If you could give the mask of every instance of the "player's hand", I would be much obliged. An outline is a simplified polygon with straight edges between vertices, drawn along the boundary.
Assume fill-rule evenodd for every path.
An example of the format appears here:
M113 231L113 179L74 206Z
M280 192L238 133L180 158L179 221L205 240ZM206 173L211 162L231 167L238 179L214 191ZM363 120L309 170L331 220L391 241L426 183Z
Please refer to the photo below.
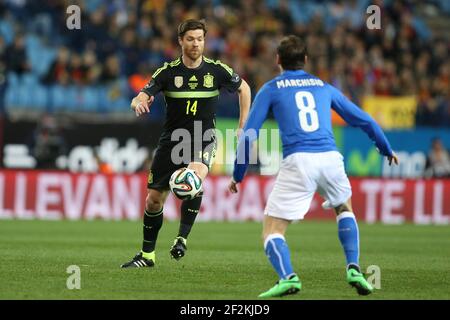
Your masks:
M233 192L233 194L238 192L239 191L237 187L237 185L238 183L232 179L231 179L229 184L228 189L232 194Z
M139 116L146 113L149 113L150 109L150 105L152 104L154 100L154 96L152 96L147 100L138 100L136 105L134 109L136 116Z
M398 165L399 161L397 156L393 151L392 156L388 156L387 159L388 157L388 162L391 167L392 163L393 161L395 165Z
M238 140L238 142L240 138L244 131L244 130L243 128L238 128L236 131L236 135Z

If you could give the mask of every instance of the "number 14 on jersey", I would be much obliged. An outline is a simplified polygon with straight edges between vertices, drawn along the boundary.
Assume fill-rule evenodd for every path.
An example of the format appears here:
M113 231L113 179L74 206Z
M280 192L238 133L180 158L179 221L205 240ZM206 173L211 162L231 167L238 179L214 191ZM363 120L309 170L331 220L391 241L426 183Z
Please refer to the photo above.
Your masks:
M195 116L195 115L197 111L197 102L199 101L195 100L191 105L191 100L187 100L186 111L186 115L189 115L190 113Z

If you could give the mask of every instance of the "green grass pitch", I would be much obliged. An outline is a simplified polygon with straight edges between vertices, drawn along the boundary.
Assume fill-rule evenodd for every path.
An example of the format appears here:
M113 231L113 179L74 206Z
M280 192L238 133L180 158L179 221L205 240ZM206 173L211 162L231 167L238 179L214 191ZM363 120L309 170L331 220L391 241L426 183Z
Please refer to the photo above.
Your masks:
M276 277L264 254L260 237L261 223L197 223L194 227L188 242L187 255L180 261L171 260L168 252L178 227L178 223L166 221L161 229L157 247L157 263L154 268L136 269L119 269L120 264L130 259L140 248L142 230L140 222L66 221L30 221L4 220L0 223L0 299L186 299L190 300L205 299L256 299L257 295L274 284ZM360 224L361 264L364 270L370 265L378 265L381 269L381 288L368 297L360 297L345 282L345 259L338 240L335 222L304 221L291 226L287 234L293 264L303 283L303 288L299 294L281 299L450 299L450 226L415 226L411 225L391 226ZM71 265L78 265L81 271L81 290L69 290L66 286L67 277L66 268Z

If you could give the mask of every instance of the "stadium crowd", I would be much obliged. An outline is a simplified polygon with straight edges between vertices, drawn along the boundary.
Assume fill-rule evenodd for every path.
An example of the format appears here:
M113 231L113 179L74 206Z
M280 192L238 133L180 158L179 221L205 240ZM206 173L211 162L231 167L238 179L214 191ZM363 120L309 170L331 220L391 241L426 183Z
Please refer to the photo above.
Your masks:
M381 29L369 30L366 26L368 0L339 1L249 0L193 0L187 1L153 0L99 0L79 1L81 12L81 30L70 30L66 28L67 8L73 2L52 0L34 1L7 0L0 3L0 73L4 75L0 81L0 94L5 95L5 106L43 104L58 106L72 100L70 94L62 90L69 88L83 88L85 94L74 107L83 110L106 111L116 105L118 110L127 110L129 100L148 80L153 70L162 63L179 55L176 33L177 24L185 18L205 18L208 25L207 53L210 57L224 61L230 65L252 85L253 92L278 72L274 62L273 53L279 39L286 33L294 33L306 37L310 58L306 69L341 89L358 104L366 94L387 95L418 95L417 125L446 126L450 125L449 86L450 68L449 43L443 34L434 34L416 13L418 1L374 1L381 9ZM24 86L34 86L36 94L34 100L22 102L20 96ZM428 1L436 7L440 15L449 15L450 7L446 1ZM238 111L221 106L218 116L236 116ZM41 90L53 90L51 104ZM106 100L105 104L91 105L99 101Z

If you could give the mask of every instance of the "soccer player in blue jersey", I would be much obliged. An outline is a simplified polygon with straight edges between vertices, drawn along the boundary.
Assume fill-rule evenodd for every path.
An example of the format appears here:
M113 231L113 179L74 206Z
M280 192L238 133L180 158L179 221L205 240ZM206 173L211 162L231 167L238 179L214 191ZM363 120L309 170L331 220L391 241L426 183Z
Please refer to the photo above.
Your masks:
M380 127L371 117L348 99L337 89L303 70L307 57L306 45L301 38L291 35L283 39L277 49L277 59L282 71L281 75L266 83L260 90L255 98L250 114L239 140L233 175L229 187L232 193L238 192L238 184L243 180L249 161L249 150L270 110L278 123L283 147L283 160L273 189L268 199L264 214L263 231L264 250L269 260L279 277L277 284L258 297L275 297L298 292L301 288L301 283L291 264L289 250L284 235L289 224L294 220L302 220L308 211L314 194L317 190L325 200L322 207L335 210L338 227L338 236L346 256L346 281L362 295L370 294L374 289L364 278L359 265L359 231L351 203L351 187L344 168L343 157L338 151L333 136L331 122L331 109L335 110L346 122L353 126L361 128L374 142L380 153L388 158L389 164L398 164L398 160Z

